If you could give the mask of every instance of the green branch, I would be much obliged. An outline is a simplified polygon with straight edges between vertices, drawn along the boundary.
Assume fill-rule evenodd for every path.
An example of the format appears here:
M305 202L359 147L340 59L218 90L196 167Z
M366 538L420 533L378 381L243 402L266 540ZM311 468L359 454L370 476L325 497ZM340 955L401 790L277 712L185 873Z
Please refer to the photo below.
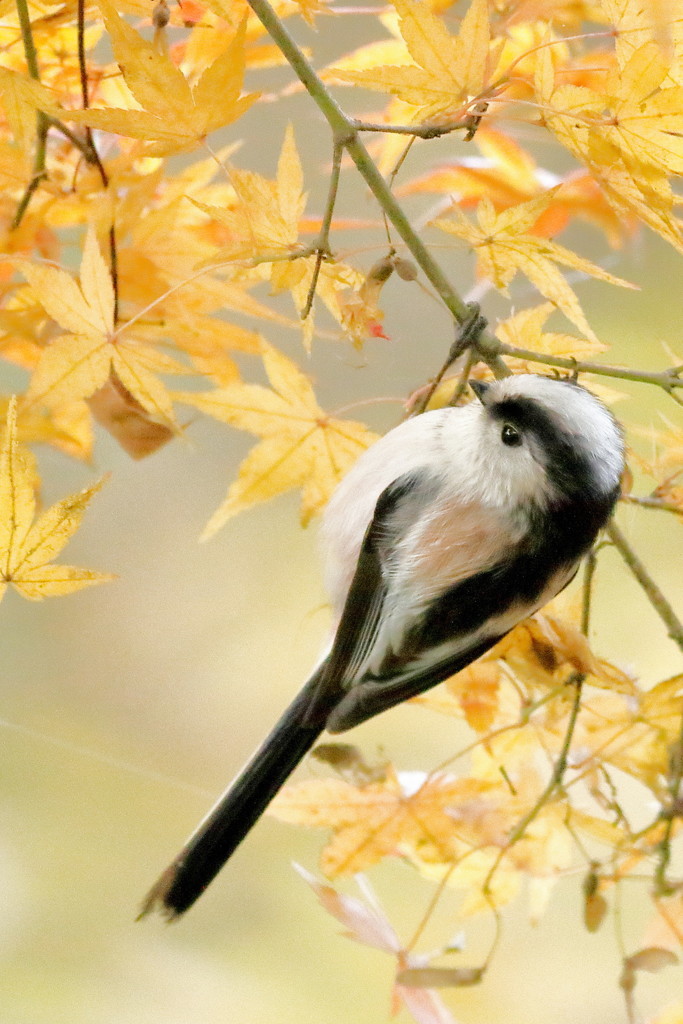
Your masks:
M501 355L568 370L575 373L588 373L655 385L672 394L674 389L683 387L683 368L678 366L659 372L634 370L624 367L582 361L569 357L562 357L521 348L495 339L491 348Z
M12 222L12 230L17 229L21 222L32 198L40 183L47 176L46 165L47 137L49 126L49 119L43 111L36 111L36 145L33 166L33 174L19 203ZM36 81L40 81L39 69L36 51L31 28L30 16L26 0L16 0L16 4L25 58L30 77Z
M455 320L460 324L467 320L469 313L468 306L455 290L414 229L360 139L358 123L346 115L332 96L267 0L248 0L251 8L259 19L327 120L333 133L335 144L345 149L381 207L419 266ZM500 377L510 373L499 355L499 342L487 331L478 337L477 352Z
M638 582L655 610L666 627L669 636L679 647L683 652L683 624L678 618L672 607L639 558L629 544L624 535L613 520L607 529L607 534L631 572Z

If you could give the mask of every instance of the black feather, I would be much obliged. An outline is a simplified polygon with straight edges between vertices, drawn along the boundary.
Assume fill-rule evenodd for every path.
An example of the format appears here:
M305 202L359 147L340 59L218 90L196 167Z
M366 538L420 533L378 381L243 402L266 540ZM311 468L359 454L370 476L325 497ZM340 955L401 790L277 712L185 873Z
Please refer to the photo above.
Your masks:
M286 711L247 765L202 822L175 859L162 875L146 897L141 910L140 917L158 906L168 918L178 917L195 902L248 833L294 769L313 745L323 729L323 723L311 726L303 724L317 681L316 673Z

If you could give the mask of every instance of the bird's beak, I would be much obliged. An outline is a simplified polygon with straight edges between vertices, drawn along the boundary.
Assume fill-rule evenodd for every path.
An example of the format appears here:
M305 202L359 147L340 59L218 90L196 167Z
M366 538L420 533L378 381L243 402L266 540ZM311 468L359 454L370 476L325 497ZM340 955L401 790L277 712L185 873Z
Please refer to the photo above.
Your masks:
M486 397L491 385L488 383L478 380L469 380L469 385L474 392L476 396L483 405L487 405Z

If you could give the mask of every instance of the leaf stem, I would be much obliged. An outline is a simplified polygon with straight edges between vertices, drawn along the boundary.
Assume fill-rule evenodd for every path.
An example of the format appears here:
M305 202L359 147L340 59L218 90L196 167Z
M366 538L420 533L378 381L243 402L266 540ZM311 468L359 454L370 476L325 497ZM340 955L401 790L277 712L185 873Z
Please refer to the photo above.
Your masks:
M462 323L468 317L468 306L457 293L412 226L362 142L356 122L345 114L330 93L267 0L248 0L250 7L261 22L327 120L332 130L335 143L345 149L381 207L447 308L458 323ZM500 377L510 373L500 357L499 342L488 332L483 332L479 337L476 348L478 353Z
M633 575L641 586L653 607L666 627L669 636L683 652L683 624L678 618L672 607L638 556L633 550L618 526L612 521L606 531L609 537Z
M85 46L85 0L77 0L77 38L78 60L82 103L83 109L89 109L89 94ZM113 220L108 232L110 269L114 298L114 308L113 313L114 325L118 321L119 305L118 258L115 228ZM109 176L96 148L93 137L91 127L85 126L85 138L90 154L88 162L97 167L104 190L109 188Z

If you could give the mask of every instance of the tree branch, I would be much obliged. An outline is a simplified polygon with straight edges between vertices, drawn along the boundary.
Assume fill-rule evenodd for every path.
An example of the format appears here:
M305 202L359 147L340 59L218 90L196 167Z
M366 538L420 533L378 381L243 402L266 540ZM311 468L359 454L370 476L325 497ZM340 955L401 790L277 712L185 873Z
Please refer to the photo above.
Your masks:
M43 111L36 111L36 144L33 167L33 174L19 203L12 222L12 231L18 228L25 214L31 200L40 183L47 176L46 165L47 137L49 126L49 119ZM16 0L16 4L25 58L30 78L40 82L40 76L37 58L32 32L29 12L26 0Z
M261 22L329 123L336 144L346 149L366 183L425 275L457 322L461 324L468 317L468 307L452 286L412 226L362 142L355 121L344 113L332 96L267 0L248 0L250 7ZM507 376L509 372L500 356L499 342L488 332L483 332L478 340L476 351L498 376Z
M367 122L356 119L349 119L357 131L362 132L403 134L426 140L438 138L457 130L464 130L468 132L472 130L472 114L456 121L442 124L428 124L402 125L387 123L377 123Z
M668 634L683 652L683 624L678 618L672 607L626 539L624 535L613 520L606 531L610 539L647 596L651 604L667 628Z
M316 290L323 259L331 254L329 237L332 218L337 196L343 151L343 146L335 141L333 152L332 167L326 204L324 213L315 249L316 259L307 297L301 313L301 319L306 320L310 313Z
M501 355L564 369L574 372L588 373L655 385L672 394L674 388L683 388L682 367L674 367L658 372L631 369L624 367L581 361L568 357L563 357L520 348L496 339L497 345L491 346Z

